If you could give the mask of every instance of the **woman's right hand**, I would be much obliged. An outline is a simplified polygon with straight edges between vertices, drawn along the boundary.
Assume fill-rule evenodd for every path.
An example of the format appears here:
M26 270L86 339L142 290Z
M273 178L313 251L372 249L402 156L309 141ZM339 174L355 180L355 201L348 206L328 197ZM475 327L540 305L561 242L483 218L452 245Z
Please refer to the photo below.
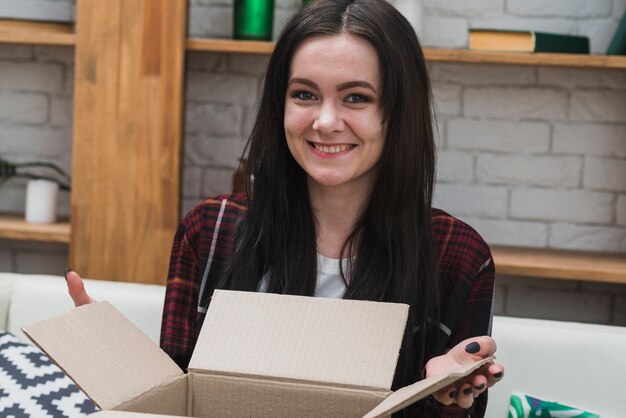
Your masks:
M65 277L68 288L68 292L74 303L76 307L87 304L94 303L97 302L87 294L85 290L84 283L82 279L78 274L72 270L67 269Z

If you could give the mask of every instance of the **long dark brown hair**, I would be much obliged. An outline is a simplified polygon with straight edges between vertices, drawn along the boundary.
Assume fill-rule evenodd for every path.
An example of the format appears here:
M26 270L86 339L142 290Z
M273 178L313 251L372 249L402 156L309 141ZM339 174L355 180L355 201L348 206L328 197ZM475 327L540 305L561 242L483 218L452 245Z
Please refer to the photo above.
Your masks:
M317 253L315 221L309 199L306 174L288 151L283 124L285 101L291 61L297 47L310 36L333 35L345 32L366 39L376 49L380 64L382 87L380 94L385 136L383 150L378 166L379 174L362 214L341 252L355 255L347 271L349 276L345 298L406 303L412 307L394 381L394 388L417 381L428 349L428 324L439 318L439 290L437 282L437 252L431 225L431 207L435 170L435 155L430 84L422 51L416 35L407 20L384 0L316 0L302 7L285 26L269 62L257 118L248 143L246 177L253 179L247 186L248 210L239 227L235 249L219 288L255 291L264 275L269 275L269 292L313 296L317 275Z

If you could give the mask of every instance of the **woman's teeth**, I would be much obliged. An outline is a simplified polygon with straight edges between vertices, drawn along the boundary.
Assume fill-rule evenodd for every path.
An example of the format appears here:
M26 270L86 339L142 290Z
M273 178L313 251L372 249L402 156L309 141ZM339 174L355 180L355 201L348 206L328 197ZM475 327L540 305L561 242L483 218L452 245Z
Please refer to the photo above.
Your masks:
M334 154L346 151L354 147L354 145L350 145L346 144L338 145L327 146L319 144L313 143L312 142L313 147L317 150L323 153L332 154Z

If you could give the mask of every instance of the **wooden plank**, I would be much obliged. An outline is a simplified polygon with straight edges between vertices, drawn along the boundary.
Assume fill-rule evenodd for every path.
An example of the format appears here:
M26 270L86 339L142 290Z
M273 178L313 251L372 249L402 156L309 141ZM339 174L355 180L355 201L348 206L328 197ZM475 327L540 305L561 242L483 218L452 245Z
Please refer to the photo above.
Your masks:
M59 222L52 224L34 224L25 222L23 216L12 216L2 215L0 218L0 239L7 239L37 241L50 242L69 243L70 237L70 226L69 222Z
M245 41L222 39L211 39L191 38L186 40L186 48L193 51L216 52L239 53L266 54L271 54L275 46L274 42L256 41Z
M492 251L497 274L553 278L560 279L626 284L626 254L616 254L591 252L520 248L493 246Z
M12 19L0 18L0 32L17 31L55 33L73 33L73 24L54 22L38 21L18 19Z
M4 19L0 18L0 43L43 45L65 45L70 46L74 44L75 40L73 32L73 25L69 24L10 19Z
M68 46L74 45L75 41L75 34L59 33L33 32L21 31L0 31L0 44L14 44L37 45Z
M626 69L626 57L621 56L575 54L537 53L523 53L489 52L465 50L459 50L437 49L425 48L424 52L427 60L431 61L448 62L480 63L499 64L507 64L541 66L557 66L572 67L595 68L603 68Z
M79 0L77 6L77 31L75 72L71 248L69 264L86 277L113 280L152 283L165 283L172 240L178 223L180 200L180 169L182 134L183 82L187 4L184 0Z

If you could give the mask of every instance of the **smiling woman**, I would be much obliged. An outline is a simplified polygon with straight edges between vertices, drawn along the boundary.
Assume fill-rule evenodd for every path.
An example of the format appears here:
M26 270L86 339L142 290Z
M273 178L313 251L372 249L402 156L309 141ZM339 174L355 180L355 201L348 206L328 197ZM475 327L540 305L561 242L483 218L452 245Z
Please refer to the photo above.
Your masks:
M432 206L435 160L430 82L419 41L407 20L385 0L316 0L303 6L288 22L278 40L267 69L258 114L247 146L246 192L208 198L181 221L172 249L161 337L162 348L186 369L214 290L225 289L401 303L409 305L409 317L393 380L393 390L494 354L495 342L489 337L494 283L494 266L488 246L471 227ZM490 361L476 372L400 413L406 416L435 417L483 417L486 404L486 389L503 377L503 367ZM76 273L67 276L76 303L89 302Z

